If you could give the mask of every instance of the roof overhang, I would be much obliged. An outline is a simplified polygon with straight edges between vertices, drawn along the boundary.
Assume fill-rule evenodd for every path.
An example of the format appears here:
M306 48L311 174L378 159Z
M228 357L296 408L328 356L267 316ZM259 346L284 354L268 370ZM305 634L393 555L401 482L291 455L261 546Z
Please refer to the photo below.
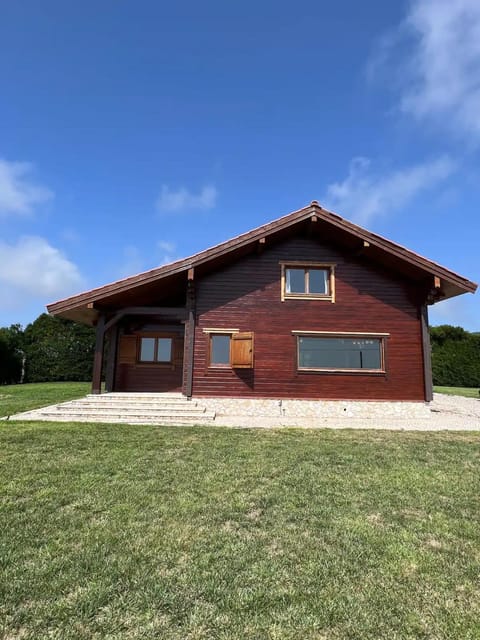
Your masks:
M211 270L244 255L260 244L279 240L296 226L306 222L315 223L315 227L322 228L322 235L348 247L357 249L370 259L404 275L415 281L423 282L427 293L426 298L429 303L453 297L468 292L475 293L477 284L434 262L400 245L349 222L337 214L323 208L314 200L310 205L227 241L189 257L79 294L47 305L49 313L91 325L95 324L99 311L118 308L129 298L137 303L147 298L149 293L161 286L167 290L186 283L193 272Z

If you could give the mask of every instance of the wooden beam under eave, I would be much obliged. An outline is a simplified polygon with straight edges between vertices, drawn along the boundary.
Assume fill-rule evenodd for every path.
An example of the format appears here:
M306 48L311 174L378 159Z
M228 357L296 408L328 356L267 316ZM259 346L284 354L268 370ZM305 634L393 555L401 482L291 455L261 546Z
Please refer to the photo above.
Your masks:
M436 289L440 289L441 287L441 280L439 276L434 276L434 288Z
M370 248L370 244L368 241L364 240L363 239L361 246L355 251L354 255L357 257L363 255L366 251L366 250Z
M194 280L195 272L194 268L189 268L187 273L187 277L188 281L192 281Z
M264 237L263 237L259 239L256 246L257 254L261 254L263 251L265 247L266 242L266 238Z

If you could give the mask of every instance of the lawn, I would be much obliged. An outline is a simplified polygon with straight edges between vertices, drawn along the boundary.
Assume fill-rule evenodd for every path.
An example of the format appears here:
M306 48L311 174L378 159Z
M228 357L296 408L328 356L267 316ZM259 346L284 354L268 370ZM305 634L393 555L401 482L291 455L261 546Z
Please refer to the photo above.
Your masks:
M90 391L91 383L85 382L64 382L50 383L23 384L0 386L0 417L6 416L44 406L65 401L84 396Z
M285 430L238 430L219 428L161 428L86 424L0 423L0 619L0 638L17 639L240 639L376 639L478 639L480 634L480 434Z
M480 388L451 387L435 386L434 389L435 392L440 393L451 395L457 395L467 397L480 398Z

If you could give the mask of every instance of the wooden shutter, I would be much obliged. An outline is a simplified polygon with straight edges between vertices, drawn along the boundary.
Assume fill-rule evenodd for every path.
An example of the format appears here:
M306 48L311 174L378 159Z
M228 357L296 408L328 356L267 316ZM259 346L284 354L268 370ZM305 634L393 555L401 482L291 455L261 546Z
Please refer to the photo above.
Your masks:
M120 337L119 343L118 356L118 361L121 363L128 363L133 364L136 362L137 348L137 337L134 335L124 335Z
M253 368L254 357L253 342L253 332L245 332L243 333L236 333L231 335L231 364L232 368Z

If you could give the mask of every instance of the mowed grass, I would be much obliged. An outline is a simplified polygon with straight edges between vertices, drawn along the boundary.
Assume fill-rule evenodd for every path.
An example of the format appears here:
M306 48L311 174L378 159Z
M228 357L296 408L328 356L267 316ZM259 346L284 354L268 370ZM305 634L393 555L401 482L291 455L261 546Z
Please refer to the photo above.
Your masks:
M17 639L281 639L480 639L480 434L286 430L238 430L218 428L159 428L117 425L30 423L3 423L0 428L0 581L0 638Z
M91 383L85 382L62 382L52 383L40 383L9 385L0 386L0 417L7 416L56 403L58 403L84 396L90 391Z
M480 398L480 389L478 388L452 387L434 386L434 392L441 393L451 395L455 395L467 397Z

